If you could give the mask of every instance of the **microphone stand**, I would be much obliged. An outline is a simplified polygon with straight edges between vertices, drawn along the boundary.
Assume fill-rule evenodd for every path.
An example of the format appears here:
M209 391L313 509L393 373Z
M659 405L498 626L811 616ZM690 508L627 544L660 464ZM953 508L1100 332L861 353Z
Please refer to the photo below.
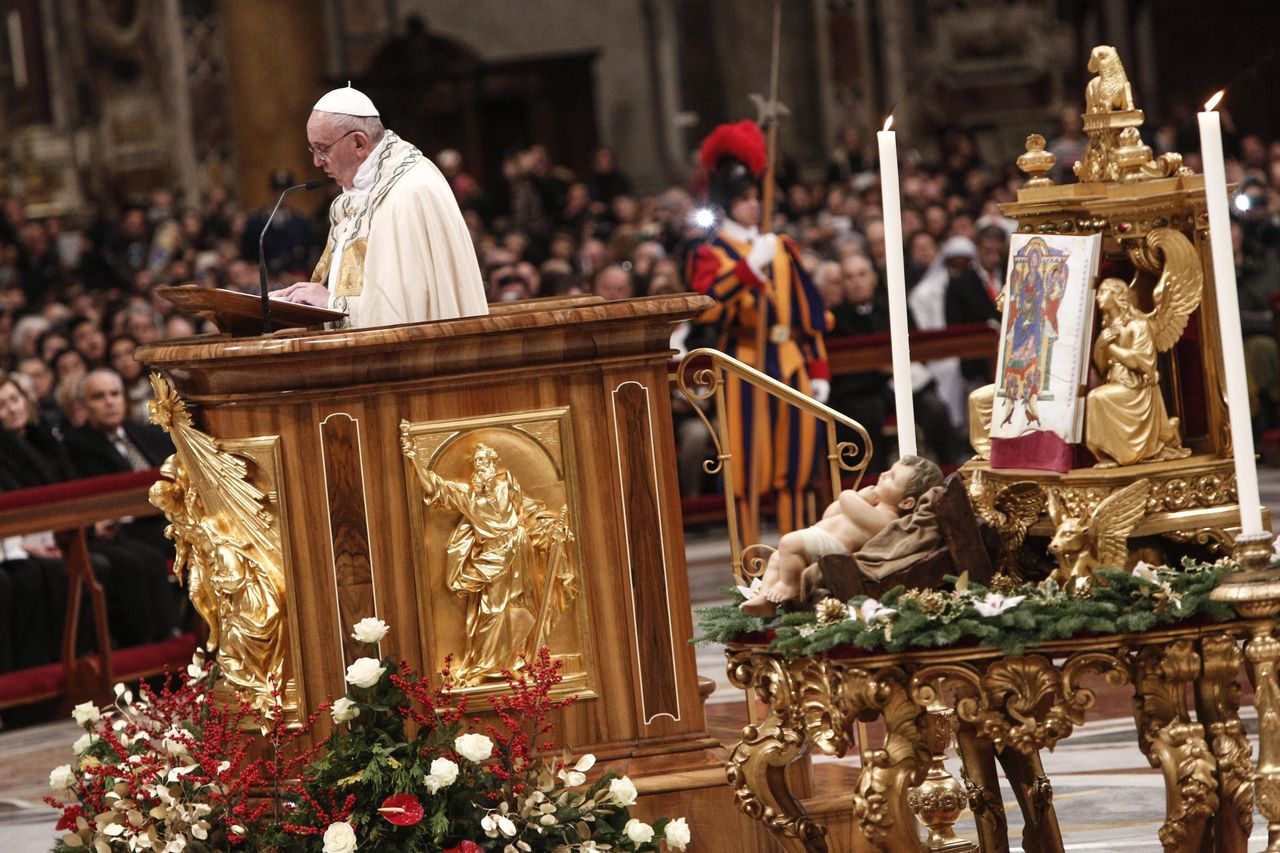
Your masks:
M291 186L287 188L281 193L266 222L259 237L259 256L260 292L262 307L263 335L271 333L268 285L267 266L264 250L264 240L271 223L285 198L289 193L300 189L310 191L318 188L325 183L317 178L304 183Z

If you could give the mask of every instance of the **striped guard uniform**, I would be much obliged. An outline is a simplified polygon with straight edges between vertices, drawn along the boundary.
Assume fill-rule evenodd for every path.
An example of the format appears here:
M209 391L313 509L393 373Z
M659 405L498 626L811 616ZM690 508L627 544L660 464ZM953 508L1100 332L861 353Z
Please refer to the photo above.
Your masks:
M717 300L698 320L721 326L719 349L741 361L760 369L756 346L758 306L763 296L767 330L763 372L809 396L811 378L831 379L823 337L834 325L809 274L803 269L795 243L780 235L773 261L759 276L746 261L755 232L728 219L711 239L697 248L690 256L687 279L693 290ZM816 419L767 396L768 411L763 426L770 431L757 439L752 387L729 376L726 382L726 409L731 419L728 431L737 499L744 502L752 478L762 484L761 493L775 492L780 533L805 527L803 495L825 454L825 438ZM743 524L744 542L758 541L758 532Z

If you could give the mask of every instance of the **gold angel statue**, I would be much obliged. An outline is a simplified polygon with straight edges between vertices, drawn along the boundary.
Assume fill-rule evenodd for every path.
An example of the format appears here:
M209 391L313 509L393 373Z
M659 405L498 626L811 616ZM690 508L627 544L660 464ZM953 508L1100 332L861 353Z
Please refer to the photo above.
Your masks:
M1154 309L1148 314L1135 305L1132 289L1121 279L1107 278L1099 286L1096 299L1104 320L1093 350L1094 365L1106 381L1087 394L1085 441L1101 468L1189 456L1190 450L1182 447L1178 419L1168 416L1160 388L1157 355L1171 348L1181 336L1190 315L1199 305L1204 277L1194 247L1182 233L1171 229L1157 229L1147 236L1146 244L1130 253L1140 268L1152 271L1160 268L1159 259L1163 258L1163 270L1153 292Z
M1095 568L1125 568L1130 554L1126 539L1145 512L1150 483L1142 478L1113 493L1100 502L1089 516L1072 513L1065 507L1056 493L1050 492L1048 500L1049 517L1055 527L1055 534L1047 549L1060 563L1053 576L1064 586L1080 579L1090 580Z
M976 514L997 532L1006 551L1000 570L1017 577L1022 577L1018 556L1028 529L1039 518L1045 507L1045 494L1038 484L1028 481L1015 482L1007 486L996 487L982 471L976 470L970 482L968 492L971 504Z
M407 447L422 485L425 505L453 510L460 515L447 545L447 588L466 600L466 647L453 673L463 684L474 685L487 679L500 678L502 670L518 671L522 665L520 654L532 655L547 639L578 590L568 547L575 537L569 528L567 505L558 514L547 510L541 502L526 496L511 471L498 468L499 456L493 448L479 443L472 453L473 474L467 483L442 479Z
M175 575L184 580L194 607L210 626L206 647L215 653L224 677L245 699L264 709L275 703L274 691L287 689L284 667L287 644L285 596L286 584L280 557L281 537L265 493L251 481L249 459L225 450L217 439L196 429L185 405L166 381L152 374L155 399L149 404L152 420L169 432L177 451L160 469L165 477L152 486L150 500L170 521L165 533L176 543Z

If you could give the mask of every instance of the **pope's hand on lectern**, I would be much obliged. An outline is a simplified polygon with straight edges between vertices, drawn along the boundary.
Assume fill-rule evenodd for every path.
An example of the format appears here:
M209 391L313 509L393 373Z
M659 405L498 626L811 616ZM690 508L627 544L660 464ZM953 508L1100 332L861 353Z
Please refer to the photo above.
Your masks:
M324 308L328 306L328 290L323 284L308 282L298 282L283 289L270 296L295 303L309 305L316 307Z

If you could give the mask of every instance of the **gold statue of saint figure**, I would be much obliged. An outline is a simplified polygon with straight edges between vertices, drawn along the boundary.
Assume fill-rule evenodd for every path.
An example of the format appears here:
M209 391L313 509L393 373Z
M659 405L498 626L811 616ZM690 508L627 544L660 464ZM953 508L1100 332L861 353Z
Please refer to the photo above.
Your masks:
M175 541L175 575L185 580L193 606L210 627L206 647L214 652L223 676L244 698L263 709L273 707L278 691L292 693L284 671L288 643L285 600L286 582L281 559L281 536L266 493L252 481L249 458L227 450L220 441L194 428L189 411L167 382L153 374L154 400L149 404L152 420L169 432L177 451L160 469L165 478L152 485L149 499L170 520L165 534ZM295 701L286 695L286 705Z
M1159 228L1148 235L1145 245L1130 252L1140 269L1160 269L1156 256L1164 257L1163 271L1153 293L1154 310L1148 314L1136 306L1131 288L1118 278L1107 278L1099 285L1096 300L1104 319L1093 352L1095 368L1105 377L1105 383L1091 390L1086 399L1086 445L1104 467L1187 457L1191 451L1181 445L1178 419L1168 416L1160 388L1156 355L1171 348L1180 338L1190 315L1200 303L1203 275L1194 247L1180 231Z
M412 455L428 507L447 509L461 514L447 545L446 583L449 589L466 600L466 648L453 673L461 683L472 686L487 679L500 678L503 670L515 672L521 668L520 654L530 655L545 643L578 589L568 547L575 539L569 527L567 505L558 514L547 510L542 502L525 496L511 471L500 468L497 451L484 444L478 444L471 455L473 470L469 483L441 479L416 454Z

